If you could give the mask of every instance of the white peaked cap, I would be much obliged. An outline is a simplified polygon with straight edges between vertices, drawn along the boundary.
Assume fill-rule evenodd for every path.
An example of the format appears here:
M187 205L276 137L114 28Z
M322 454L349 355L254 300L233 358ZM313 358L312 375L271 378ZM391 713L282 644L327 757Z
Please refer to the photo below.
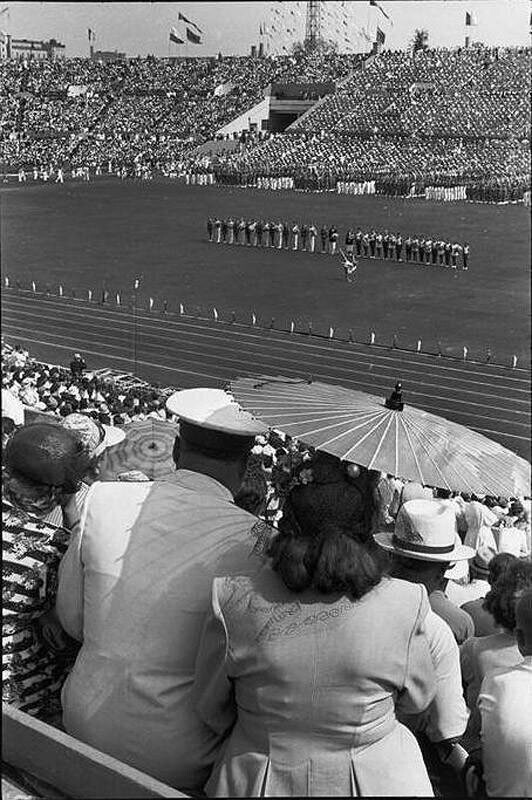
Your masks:
M230 394L220 389L198 388L175 392L167 399L166 406L171 413L177 415L179 419L202 428L212 430L231 435L249 437L267 432L267 427L247 412L243 410Z

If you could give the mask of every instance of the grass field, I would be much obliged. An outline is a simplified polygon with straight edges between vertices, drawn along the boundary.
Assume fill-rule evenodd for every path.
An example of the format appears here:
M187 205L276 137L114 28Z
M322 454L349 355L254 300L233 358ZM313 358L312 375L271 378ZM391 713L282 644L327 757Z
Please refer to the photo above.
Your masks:
M276 327L288 327L292 318L299 329L311 321L315 332L325 331L332 325L337 336L346 336L351 327L355 338L367 341L369 330L375 330L378 342L389 342L396 332L400 347L414 347L420 337L426 350L435 350L438 339L447 353L459 355L467 344L470 358L483 359L489 346L496 362L507 363L515 352L523 365L528 364L530 332L529 272L530 256L530 213L521 206L496 206L465 203L443 204L414 200L265 191L222 187L188 187L172 181L137 183L104 179L88 184L14 186L2 187L2 272L13 281L36 281L39 286L63 284L66 292L91 288L98 293L104 284L111 294L120 289L126 297L136 276L142 275L141 291L144 303L149 295L159 303L168 300L170 310L182 302L188 310L203 311L216 306L222 316L235 311L239 319L248 319L253 310L264 324L274 317ZM362 260L354 285L343 282L339 260L329 256L208 244L205 226L207 215L235 216L335 223L342 233L349 224L469 242L471 246L471 264L467 272Z

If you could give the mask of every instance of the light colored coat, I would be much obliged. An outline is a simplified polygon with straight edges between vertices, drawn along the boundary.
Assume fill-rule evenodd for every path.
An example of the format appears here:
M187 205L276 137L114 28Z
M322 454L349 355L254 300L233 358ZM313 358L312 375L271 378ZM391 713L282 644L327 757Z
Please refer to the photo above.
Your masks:
M417 742L409 730L396 720L395 702L408 714L425 710L435 694L435 676L427 640L421 629L429 608L425 587L387 578L357 603L341 596L327 597L309 592L296 595L287 590L279 577L267 566L256 577L217 578L213 585L213 613L206 624L197 664L196 689L198 712L216 733L230 735L205 788L209 796L311 796L432 795L432 789Z
M174 481L149 483L97 483L91 487L81 519L61 566L57 606L59 618L66 631L84 644L63 690L64 726L71 735L169 784L192 792L202 788L217 753L219 737L201 723L191 701L195 661L202 628L209 607L212 581L217 574L251 572L260 566L260 542L250 531L264 533L265 525L233 504L230 492L213 478L186 470L177 471Z

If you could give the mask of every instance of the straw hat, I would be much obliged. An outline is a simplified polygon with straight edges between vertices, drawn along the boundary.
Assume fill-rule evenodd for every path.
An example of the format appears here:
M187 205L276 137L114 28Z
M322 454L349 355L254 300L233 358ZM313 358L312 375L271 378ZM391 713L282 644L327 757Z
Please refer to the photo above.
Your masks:
M374 535L375 542L385 550L414 559L437 562L451 562L472 559L476 553L473 548L458 544L455 513L446 501L440 500L419 499L406 502L398 512L394 533L381 532Z

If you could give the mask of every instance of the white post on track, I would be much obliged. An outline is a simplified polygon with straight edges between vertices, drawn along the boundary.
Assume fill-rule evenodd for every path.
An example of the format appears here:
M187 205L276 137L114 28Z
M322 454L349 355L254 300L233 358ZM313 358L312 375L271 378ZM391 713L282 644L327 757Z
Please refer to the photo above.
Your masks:
M154 300L151 296L149 299L149 310L152 311L154 304Z
M252 313L252 325L255 326L256 326L257 320L255 313Z
M213 309L213 317L215 321L218 321L218 313L216 308L214 306Z
M59 297L63 297L63 286L61 285L59 285Z
M370 343L372 346L375 342L376 338L375 332L373 331L371 331L370 336Z
M121 302L120 295L119 293L116 293L116 305L119 306L120 306Z
M517 355L514 354L512 358L512 369L514 369L517 367L518 359Z
M10 277L6 276L4 281L6 289L7 288L9 288L9 278Z
M418 339L417 344L417 352L419 353L421 352L422 344L422 340L420 339Z
M183 315L184 313L184 307L182 303L180 303L179 306L179 311L180 315Z
M330 325L329 332L329 339L333 339L334 335L334 328L331 326Z
M469 347L465 346L463 348L463 360L465 361L467 360L468 352L468 348Z
M295 329L295 325L294 321L291 321L290 329L290 333L293 334Z
M36 285L34 281L32 281L32 289L33 293L36 293Z
M88 292L88 300L91 301L92 301L92 290L89 289Z

